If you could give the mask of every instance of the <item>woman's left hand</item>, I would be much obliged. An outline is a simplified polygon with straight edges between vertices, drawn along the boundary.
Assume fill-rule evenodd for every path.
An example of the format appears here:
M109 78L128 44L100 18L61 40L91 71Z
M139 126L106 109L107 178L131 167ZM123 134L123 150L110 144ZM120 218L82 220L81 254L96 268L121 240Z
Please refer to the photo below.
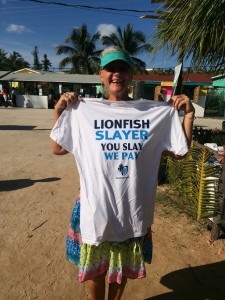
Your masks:
M182 94L180 95L176 95L171 97L170 101L169 101L176 110L182 110L185 114L185 115L189 114L194 116L195 110L193 105L191 101L186 95Z

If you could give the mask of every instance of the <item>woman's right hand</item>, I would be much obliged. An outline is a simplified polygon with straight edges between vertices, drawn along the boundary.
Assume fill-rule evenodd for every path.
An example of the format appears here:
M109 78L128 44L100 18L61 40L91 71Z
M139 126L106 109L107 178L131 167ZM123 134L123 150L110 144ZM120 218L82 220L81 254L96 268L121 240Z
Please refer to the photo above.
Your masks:
M67 106L71 106L78 100L82 100L82 98L77 93L73 92L66 92L61 95L60 98L55 106L55 110L59 113L61 114Z

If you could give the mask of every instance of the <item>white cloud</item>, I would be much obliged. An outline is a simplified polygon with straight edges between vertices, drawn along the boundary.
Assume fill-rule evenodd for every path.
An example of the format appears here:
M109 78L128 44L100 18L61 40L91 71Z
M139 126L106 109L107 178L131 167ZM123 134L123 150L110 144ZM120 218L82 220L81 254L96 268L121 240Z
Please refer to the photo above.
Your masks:
M30 30L23 25L10 24L6 29L7 32L11 32L20 34L24 32L31 32L31 30Z
M115 33L117 30L116 26L112 24L99 24L97 27L97 31L100 33L101 37L107 35L107 36L111 34L111 33Z

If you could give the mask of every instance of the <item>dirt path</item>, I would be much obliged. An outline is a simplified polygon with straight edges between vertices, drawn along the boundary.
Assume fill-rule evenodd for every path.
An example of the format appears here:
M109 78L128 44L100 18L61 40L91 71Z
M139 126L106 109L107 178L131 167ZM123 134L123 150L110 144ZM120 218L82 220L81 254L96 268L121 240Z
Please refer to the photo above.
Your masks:
M88 299L85 285L76 283L76 268L65 260L65 237L71 214L75 196L79 191L79 182L73 157L69 155L61 157L54 156L50 153L49 136L52 120L52 110L42 110L14 108L0 108L0 143L1 147L0 200L0 300L32 299L45 300L57 300L62 299L69 300ZM142 280L129 281L123 299L182 300L225 300L225 240L222 239L211 244L209 241L210 233L185 215L158 201L156 206L155 221L153 228L154 250L153 263L147 266L147 277ZM168 187L160 186L158 190L159 195L168 191Z

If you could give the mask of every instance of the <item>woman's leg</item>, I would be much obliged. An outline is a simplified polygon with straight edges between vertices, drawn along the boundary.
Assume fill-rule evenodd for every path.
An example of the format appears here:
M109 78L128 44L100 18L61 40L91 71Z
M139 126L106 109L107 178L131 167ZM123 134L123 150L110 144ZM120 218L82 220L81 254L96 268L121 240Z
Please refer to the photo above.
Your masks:
M108 300L117 300L121 299L121 297L123 293L127 282L127 278L123 276L121 284L119 284L116 282L110 283L109 286L108 296Z
M107 274L103 273L105 274L101 275L89 280L87 280L87 284L90 295L92 300L104 300L105 298L105 275Z

